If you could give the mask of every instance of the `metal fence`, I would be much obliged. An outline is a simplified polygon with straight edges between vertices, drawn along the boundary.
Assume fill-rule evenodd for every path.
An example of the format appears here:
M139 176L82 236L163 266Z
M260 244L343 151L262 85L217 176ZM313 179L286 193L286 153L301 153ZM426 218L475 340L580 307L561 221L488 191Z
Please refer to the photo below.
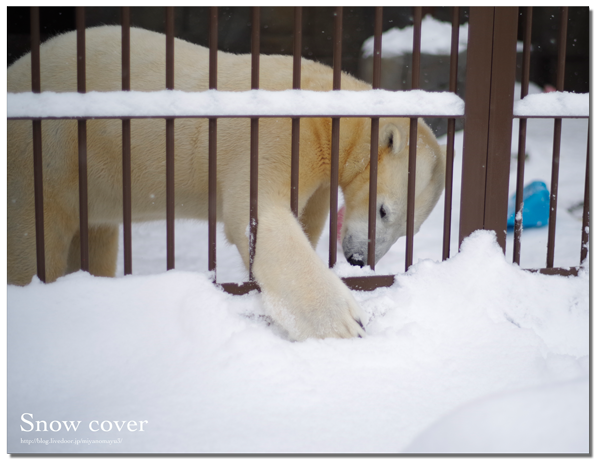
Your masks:
M513 110L514 68L516 48L515 43L518 24L516 8L471 8L467 69L467 89L465 103L465 134L463 160L463 182L461 188L461 208L460 241L477 228L495 230L499 243L505 251L510 150ZM552 163L552 171L546 267L538 271L549 274L576 274L579 267L575 266L567 269L554 267L558 186L558 177L562 115L549 115L531 117L555 118ZM527 96L529 80L532 15L532 8L528 7L525 12L523 25L524 37L521 98ZM567 38L568 8L564 6L561 10L560 30L558 39L558 66L556 90L564 91L564 84ZM516 204L522 208L527 117L520 117ZM581 263L587 258L589 233L589 146L588 142L581 249ZM516 214L513 261L518 264L520 260L522 217Z
M445 204L442 259L450 257L450 245L455 118L465 118L459 241L478 229L495 230L500 247L505 248L511 136L513 117L517 32L520 10L516 7L470 7L465 106L465 115L426 115L448 119ZM250 268L248 281L242 284L218 283L227 292L238 294L259 288L253 279L252 268L258 227L259 117L246 114L251 119L249 241ZM122 115L123 169L123 203L124 273L132 274L131 149L131 115ZM41 118L26 118L32 120L34 161L37 276L45 282L43 187L41 141ZM174 117L154 116L166 120L166 176L167 270L175 268L175 244ZM217 116L184 116L203 117L209 120L209 214L208 269L216 274L217 210ZM554 268L557 191L562 115L544 115L555 119L547 266L538 271L549 274L576 274L580 265L569 268ZM78 118L80 239L81 270L89 270L88 237L86 118ZM329 266L333 268L337 259L337 227L340 117L345 115L321 114L332 121L329 245ZM418 115L396 115L410 118L407 221L405 271L413 264L417 125ZM368 234L369 242L367 265L375 269L376 200L379 117L371 117L370 181ZM289 115L292 121L290 210L298 217L300 119L309 116ZM76 10L77 44L77 92L86 93L85 60L85 9L79 6ZM31 26L32 92L40 93L40 43L39 8L31 7ZM260 7L252 8L251 52L252 56L251 89L259 89L260 43ZM122 7L122 90L130 91L130 12L128 7ZM174 89L174 8L166 7L166 89ZM342 7L337 7L334 14L333 90L340 90L341 81ZM210 9L209 34L209 89L217 89L217 7ZM412 59L412 89L420 88L420 52L422 7L414 7L414 37ZM524 44L521 97L528 94L532 10L529 6L523 18ZM373 89L379 88L381 80L382 8L377 6L374 35ZM302 7L296 7L294 19L293 89L300 89L300 76ZM516 206L522 206L527 117L520 117ZM459 8L454 7L453 14L449 92L457 92ZM353 289L369 290L394 283L393 274L342 278ZM566 40L568 9L562 8L556 90L563 91L564 85ZM587 257L589 234L589 146L588 142L581 248L581 262ZM520 262L521 216L516 214L513 262Z

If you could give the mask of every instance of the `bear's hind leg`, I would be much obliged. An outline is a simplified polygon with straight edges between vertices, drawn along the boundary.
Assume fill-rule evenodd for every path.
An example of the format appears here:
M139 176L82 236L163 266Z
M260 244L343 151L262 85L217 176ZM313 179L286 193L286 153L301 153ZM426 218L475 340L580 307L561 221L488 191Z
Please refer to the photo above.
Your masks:
M118 249L119 227L116 225L101 225L90 227L89 230L88 242L89 248L89 271L93 276L115 277ZM67 273L71 273L77 271L81 268L80 257L80 233L78 229L70 244Z

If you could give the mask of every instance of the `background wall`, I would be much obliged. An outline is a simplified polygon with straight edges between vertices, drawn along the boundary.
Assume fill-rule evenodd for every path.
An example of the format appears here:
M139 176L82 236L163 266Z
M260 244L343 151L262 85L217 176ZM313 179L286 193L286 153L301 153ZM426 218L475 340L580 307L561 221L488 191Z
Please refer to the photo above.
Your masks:
M534 9L532 39L532 61L531 80L541 86L555 83L558 29L560 18L560 7L540 7ZM567 73L565 77L565 90L579 92L589 92L589 44L590 16L588 7L570 7L569 12L569 22L567 56ZM328 64L332 63L333 39L333 7L304 7L303 12L303 56ZM344 11L343 38L343 69L358 77L361 57L361 47L364 40L373 35L374 23L374 7L345 7ZM268 54L291 54L294 9L290 7L262 7L261 12L261 52ZM250 7L219 7L219 49L235 53L250 53ZM208 7L180 7L175 9L175 29L177 37L202 45L208 45ZM29 50L29 7L7 7L7 56L9 65ZM40 7L42 40L63 32L75 29L75 7ZM164 7L131 7L131 25L161 32L165 30L164 19ZM88 27L106 24L120 24L120 9L116 7L87 7L86 12L86 23ZM386 7L383 11L383 31L395 27L402 27L412 24L412 7ZM451 9L447 7L426 7L423 12L445 21L451 21ZM461 8L461 24L468 20L468 8ZM519 40L523 36L520 29Z

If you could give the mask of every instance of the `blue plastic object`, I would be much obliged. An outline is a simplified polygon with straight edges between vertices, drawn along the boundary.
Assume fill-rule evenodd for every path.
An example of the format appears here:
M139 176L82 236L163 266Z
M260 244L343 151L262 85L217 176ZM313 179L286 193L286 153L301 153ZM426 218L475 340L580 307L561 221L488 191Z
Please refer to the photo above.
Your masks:
M533 181L523 188L523 198L522 227L525 228L546 226L549 222L550 194L544 181ZM507 227L510 229L514 228L515 220L515 213L516 193L509 198Z

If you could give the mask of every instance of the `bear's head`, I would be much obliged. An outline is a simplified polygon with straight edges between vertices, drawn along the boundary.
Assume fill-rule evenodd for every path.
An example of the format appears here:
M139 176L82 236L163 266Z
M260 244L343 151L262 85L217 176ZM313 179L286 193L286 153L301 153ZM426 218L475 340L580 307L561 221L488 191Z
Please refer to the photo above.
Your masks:
M376 222L375 262L379 261L396 241L400 237L406 235L407 223L408 169L410 120L406 118L381 118L380 123L378 160ZM445 147L440 147L432 131L423 121L419 119L418 126L414 227L415 234L436 204L444 187L445 179ZM345 211L341 237L344 254L349 263L359 266L367 265L368 237L369 173L370 167L369 162L363 171L357 175L344 187ZM369 159L369 152L353 155ZM362 143L362 152L370 145Z

